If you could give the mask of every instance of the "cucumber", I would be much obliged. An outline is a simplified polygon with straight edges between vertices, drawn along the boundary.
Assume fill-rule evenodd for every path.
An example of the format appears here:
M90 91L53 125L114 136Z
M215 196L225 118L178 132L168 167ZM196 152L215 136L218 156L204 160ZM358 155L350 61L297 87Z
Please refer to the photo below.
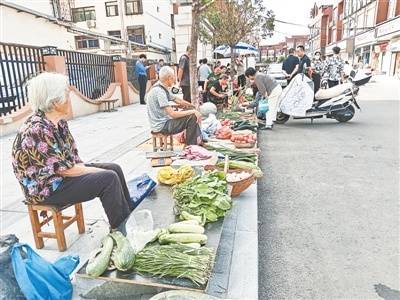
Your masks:
M205 244L207 241L207 236L203 234L193 233L174 233L172 234L165 234L159 237L159 241L161 244L178 243L185 243L183 244L192 243L196 243Z
M198 225L188 224L176 223L175 224L171 224L168 228L169 232L174 233L200 233L200 234L204 233L204 227L201 226L197 224Z

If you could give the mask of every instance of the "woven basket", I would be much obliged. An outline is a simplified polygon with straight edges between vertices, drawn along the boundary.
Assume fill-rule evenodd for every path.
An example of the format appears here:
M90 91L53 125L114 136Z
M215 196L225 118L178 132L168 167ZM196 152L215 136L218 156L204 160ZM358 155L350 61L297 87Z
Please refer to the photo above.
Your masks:
M255 181L255 177L254 174L253 174L247 178L240 181L234 182L228 182L228 184L232 187L231 194L230 192L231 197L236 197L238 196L249 187ZM229 173L239 173L245 171L250 173L254 172L251 170L237 169L230 169L226 172ZM219 169L217 170L222 170L222 169L215 166L208 165L203 168L207 171L214 170Z

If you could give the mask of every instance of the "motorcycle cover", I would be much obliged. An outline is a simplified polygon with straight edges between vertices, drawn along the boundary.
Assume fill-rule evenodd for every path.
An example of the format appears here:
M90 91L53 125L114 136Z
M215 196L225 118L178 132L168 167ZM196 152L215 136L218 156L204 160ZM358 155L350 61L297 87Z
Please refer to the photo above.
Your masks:
M288 86L283 90L280 100L279 110L284 113L291 116L297 117L301 117L306 115L306 111L311 108L314 100L314 85L312 80L303 74L297 74L292 80Z

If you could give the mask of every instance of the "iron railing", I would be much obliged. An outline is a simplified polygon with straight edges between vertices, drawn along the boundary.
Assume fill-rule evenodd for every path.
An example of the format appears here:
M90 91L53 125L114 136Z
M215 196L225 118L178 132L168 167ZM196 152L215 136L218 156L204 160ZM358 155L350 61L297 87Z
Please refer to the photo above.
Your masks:
M139 84L138 79L135 73L135 66L138 59L137 58L133 58L127 59L129 58L123 58L122 60L126 62L127 74L128 80L138 91L139 89Z
M58 55L64 56L68 73L70 84L75 86L83 95L91 99L96 99L104 94L111 83L114 82L114 68L111 56L102 55L79 52L67 50L58 50Z
M37 47L24 45L5 43L0 43L0 116L4 116L23 107L28 102L25 83L31 76L39 73L44 70L45 63L43 59L41 48Z

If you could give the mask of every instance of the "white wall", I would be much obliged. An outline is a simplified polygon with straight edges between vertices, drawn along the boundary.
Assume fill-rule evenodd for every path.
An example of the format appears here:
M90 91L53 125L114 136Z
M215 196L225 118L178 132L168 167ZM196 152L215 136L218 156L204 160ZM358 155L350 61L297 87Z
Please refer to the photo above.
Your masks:
M171 20L170 16L172 12L172 6L169 0L143 0L143 14L135 15L124 15L124 23L125 27L132 26L144 25L146 38L146 43L152 45L168 49L172 52L172 44L173 30L171 27ZM105 3L108 1L100 0L75 0L75 7L95 6L96 14L96 27L92 30L106 34L110 31L117 30L121 30L121 16L109 17L106 16ZM149 51L146 56L150 59L166 58L161 54ZM80 22L75 24L83 28L87 28L86 22ZM104 42L100 41L100 47L104 49ZM157 7L159 7L159 12L157 12ZM161 38L158 37L161 32Z
M18 5L23 6L42 13L52 16L54 16L52 5L50 0L7 0L7 2L10 2Z
M180 56L186 52L186 47L190 44L191 30L191 6L179 6L178 13L175 17L175 30L176 46L176 50L177 60L179 60ZM197 54L198 60L202 58L206 58L210 60L212 59L212 45L204 44L199 41L198 44L198 50Z
M4 6L0 6L0 42L16 43L37 46L45 46L47 45L56 46L61 49L71 50L75 49L74 34L67 32L66 28L52 23L42 18L37 18L33 15L21 12L20 14L15 10Z

